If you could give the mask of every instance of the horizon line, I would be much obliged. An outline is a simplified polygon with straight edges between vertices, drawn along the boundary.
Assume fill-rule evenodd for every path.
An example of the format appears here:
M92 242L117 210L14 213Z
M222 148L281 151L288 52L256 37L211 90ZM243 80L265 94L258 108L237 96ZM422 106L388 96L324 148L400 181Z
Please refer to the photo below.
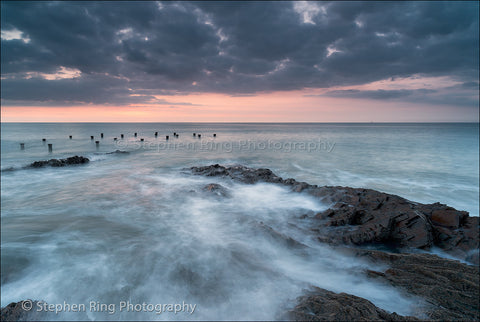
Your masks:
M214 123L221 124L426 124L443 124L447 123L454 124L471 124L480 123L480 121L405 121L398 121L400 122L392 121L373 121L367 122L363 121L355 122L349 121L321 122L305 122L301 121L287 122L266 122L248 121L226 122L217 121L213 122L204 121L198 122L139 122L81 122L56 122L18 121L0 121L0 124L17 123L30 123L34 124L43 123L55 123L76 124L80 123L87 124L103 124L107 123L115 124L119 123L132 124L154 124L158 123L181 124L210 124Z

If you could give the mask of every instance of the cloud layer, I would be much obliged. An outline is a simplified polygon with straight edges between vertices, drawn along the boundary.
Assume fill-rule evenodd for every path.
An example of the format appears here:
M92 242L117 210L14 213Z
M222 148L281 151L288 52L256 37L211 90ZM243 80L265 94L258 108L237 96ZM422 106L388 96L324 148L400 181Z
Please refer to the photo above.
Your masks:
M120 105L137 104L172 104L155 96L193 93L225 93L231 95L248 95L260 92L354 86L391 78L418 76L433 77L447 76L460 84L458 94L465 105L478 103L478 96L471 94L478 91L478 27L478 2L201 2L22 2L6 1L1 3L2 55L2 105L71 105L94 104ZM420 97L429 94L433 90L411 90L369 91L332 89L327 96L383 99ZM465 102L465 95L473 98Z

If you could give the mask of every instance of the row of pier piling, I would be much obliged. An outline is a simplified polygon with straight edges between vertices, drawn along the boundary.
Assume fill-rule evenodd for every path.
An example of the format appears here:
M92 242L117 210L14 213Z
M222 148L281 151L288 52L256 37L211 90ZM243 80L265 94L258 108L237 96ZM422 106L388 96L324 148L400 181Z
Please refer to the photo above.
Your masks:
M48 143L48 151L51 152L53 151L53 144ZM20 143L20 148L21 150L25 150L25 143ZM201 138L201 134L195 133L193 133L193 137L198 137L199 139ZM175 138L179 138L179 134L175 132L174 131L173 135ZM95 141L96 146L98 149L100 142L100 141ZM158 132L153 133L156 139L158 136ZM104 133L101 133L100 136L103 140L104 137ZM169 135L166 135L165 139L169 141ZM94 140L95 136L90 136L90 140ZM112 140L116 141L119 139L115 136ZM121 139L124 139L124 134L120 134ZM73 139L73 135L69 135L69 139ZM42 141L45 142L47 141L46 138L42 138ZM135 132L133 137L137 137L137 132ZM140 141L144 143L144 138L141 138ZM216 133L214 133L212 137L216 137Z

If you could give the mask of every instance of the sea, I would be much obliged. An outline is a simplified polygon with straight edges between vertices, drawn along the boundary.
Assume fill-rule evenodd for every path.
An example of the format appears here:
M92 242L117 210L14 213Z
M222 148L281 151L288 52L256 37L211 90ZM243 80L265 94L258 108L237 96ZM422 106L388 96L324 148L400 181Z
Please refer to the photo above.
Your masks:
M286 187L267 183L248 185L222 178L191 175L188 167L214 164L269 168L279 176L319 185L361 187L394 194L419 203L440 202L479 217L479 123L1 123L1 306L27 299L44 301L32 304L32 310L50 312L49 319L68 320L269 320L282 319L282 314L296 305L296 299L314 286L361 296L387 311L413 316L422 301L380 282L364 278L363 269L380 269L358 259L353 259L318 241L306 232L309 228L297 225L298 216L312 216L330 206L306 194L291 192ZM89 164L64 167L28 168L32 162L76 155L90 158ZM266 227L309 246L305 249L291 248L270 233ZM211 183L221 184L228 192L227 197L206 193L204 187Z

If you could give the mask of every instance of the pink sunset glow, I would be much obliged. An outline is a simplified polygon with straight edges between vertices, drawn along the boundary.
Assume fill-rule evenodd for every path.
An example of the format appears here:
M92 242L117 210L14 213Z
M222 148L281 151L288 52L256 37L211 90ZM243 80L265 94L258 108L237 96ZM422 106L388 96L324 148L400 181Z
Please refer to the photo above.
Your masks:
M233 96L222 94L199 93L190 95L160 96L156 97L178 105L156 105L134 104L126 106L111 106L99 105L58 107L32 106L2 106L2 122L430 122L478 122L478 112L474 109L466 109L467 113L458 113L454 106L366 99L341 98L321 96L327 90L299 90L256 94L251 96ZM370 91L374 88L372 83L364 86L350 87L344 89L368 88ZM410 83L404 83L402 88L413 88ZM377 90L386 88L380 84L375 84ZM180 105L184 102L192 105Z

